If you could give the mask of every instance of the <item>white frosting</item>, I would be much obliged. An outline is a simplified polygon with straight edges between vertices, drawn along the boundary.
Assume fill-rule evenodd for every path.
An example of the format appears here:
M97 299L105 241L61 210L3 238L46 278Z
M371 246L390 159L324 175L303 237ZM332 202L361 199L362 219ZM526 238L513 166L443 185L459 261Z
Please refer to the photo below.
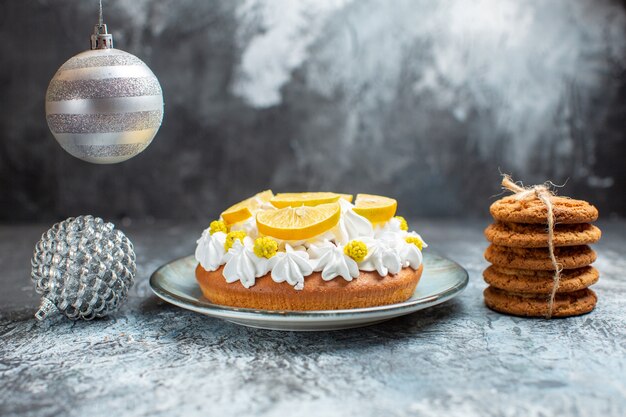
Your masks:
M408 243L403 239L398 241L396 249L399 256L404 267L410 267L415 270L418 269L422 262L422 254L418 247L414 244Z
M232 283L239 280L245 288L249 288L255 284L255 279L266 274L269 270L268 266L269 262L266 258L259 257L252 251L252 241L249 237L245 237L243 243L237 239L234 241L233 245L229 250L226 257L227 261L223 271L223 275L228 283Z
M217 232L212 235L210 234L209 229L203 231L201 238L197 240L197 245L195 253L195 258L206 271L216 271L224 262L225 252L224 245L226 238L226 234L222 232Z
M321 277L326 281L331 280L338 276L343 277L347 282L359 276L359 268L357 263L350 257L344 253L344 247L341 245L336 245L329 241L325 241L318 245L313 243L309 248L308 252L312 258L313 271L322 271Z
M413 269L418 269L422 262L422 254L420 249L415 244L406 242L406 238L410 236L418 237L423 242L423 247L427 246L426 244L417 233L413 232L409 233L400 230L395 232L389 231L382 232L378 234L377 239L390 247L400 258L403 267L410 267Z
M419 234L402 230L400 221L394 218L382 225L374 228L370 221L354 212L354 205L340 198L341 216L336 228L308 240L295 242L278 241L280 250L270 259L259 257L254 253L254 239L259 236L255 216L229 227L231 231L242 230L247 233L243 243L237 239L227 253L224 249L226 234L222 232L215 232L212 236L207 228L198 240L195 255L196 259L205 270L214 271L225 264L223 274L227 282L231 283L239 280L244 287L248 288L254 285L257 278L271 272L272 279L276 282L287 282L299 291L304 287L305 277L318 270L324 280L331 280L337 277L350 281L358 277L360 271L377 271L379 275L397 274L404 267L419 268L423 261L421 249L405 240L410 237L419 238L424 249L428 246ZM364 260L358 263L344 253L344 245L352 240L360 240L367 246L368 252ZM263 209L275 209L268 203L258 201L258 206Z
M343 199L338 199L341 208L341 216L339 221L333 232L336 241L343 245L354 239L365 237L373 237L374 235L372 223L367 219L353 211L354 205Z
M246 232L246 235L255 240L258 236L258 231L254 215L246 220L231 225L230 228L231 231L237 231L242 230Z
M406 233L406 237L415 237L419 239L422 243L422 249L427 248L428 246L428 245L420 235L414 231L413 231Z
M364 260L358 264L359 268L364 271L377 271L381 276L385 276L388 274L396 274L402 269L402 261L400 256L390 245L388 241L370 238L365 238L361 241L365 243L368 249L368 253Z
M257 210L265 210L263 211L272 210L277 210L277 208L267 201L263 201L257 197L256 199L257 205Z
M302 250L306 251L309 246L314 245L319 245L326 241L330 241L335 239L335 235L332 230L305 240L287 240L283 241L276 239L284 250L285 245L290 245L294 249Z
M289 244L285 244L285 252L277 252L276 255L270 258L268 266L271 271L272 280L278 283L282 282L286 282L293 286L297 290L303 289L304 285L304 277L309 275L314 271L309 261L309 257L308 253L300 248L296 249L292 248Z
M406 235L408 232L401 230L401 223L397 218L392 218L387 222L382 225L375 228L375 232L374 236L379 237L387 233L391 233L401 235Z

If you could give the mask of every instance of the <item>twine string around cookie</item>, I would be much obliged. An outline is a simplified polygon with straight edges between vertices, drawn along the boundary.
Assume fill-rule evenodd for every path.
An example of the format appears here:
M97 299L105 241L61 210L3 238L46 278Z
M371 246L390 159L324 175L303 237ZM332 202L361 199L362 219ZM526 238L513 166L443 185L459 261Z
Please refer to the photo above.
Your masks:
M509 175L503 174L502 187L515 193L515 198L519 200L526 200L534 198L538 198L545 206L547 211L548 239L548 247L550 259L554 270L553 281L553 286L548 301L548 309L546 318L551 318L553 310L555 297L561 277L562 265L558 263L555 255L554 242L554 227L555 223L553 207L551 198L554 194L546 184L529 187L524 187L517 184L513 181Z

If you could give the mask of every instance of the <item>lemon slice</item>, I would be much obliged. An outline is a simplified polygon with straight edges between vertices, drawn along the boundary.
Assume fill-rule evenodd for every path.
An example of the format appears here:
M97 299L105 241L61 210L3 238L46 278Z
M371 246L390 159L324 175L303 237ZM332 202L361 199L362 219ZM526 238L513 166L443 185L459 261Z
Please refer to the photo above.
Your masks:
M274 195L270 189L257 194L254 196L235 204L220 214L227 225L229 225L243 221L251 217L258 210L262 203L270 201Z
M340 194L329 192L304 192L302 193L278 193L270 200L271 204L278 208L306 206L315 206L335 202L343 196Z
M351 203L353 200L353 195L351 194L339 194L341 198Z
M354 211L358 214L368 219L373 223L380 223L388 221L395 215L397 207L397 201L388 197L365 194L358 194L356 198Z
M256 216L256 221L258 230L261 234L284 240L303 240L311 238L321 234L331 229L338 223L341 213L339 204L335 203L328 203L315 206L285 207L277 210L259 211Z

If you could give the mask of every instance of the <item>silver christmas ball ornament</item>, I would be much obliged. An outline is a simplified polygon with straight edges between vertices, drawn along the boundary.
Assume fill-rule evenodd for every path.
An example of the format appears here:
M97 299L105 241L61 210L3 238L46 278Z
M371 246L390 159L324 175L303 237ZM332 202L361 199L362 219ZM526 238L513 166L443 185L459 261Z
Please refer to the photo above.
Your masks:
M149 67L136 56L114 48L112 37L107 31L106 25L100 22L95 26L91 41L91 49L71 58L61 66L52 79L47 90L45 101L46 116L49 127L59 144L73 156L92 163L105 164L122 162L140 153L151 143L161 124L163 116L163 97L160 83Z
M41 238L35 247L32 261L31 278L35 284L37 292L42 295L41 305L35 316L38 320L43 320L52 313L58 311L75 320L81 319L88 320L105 316L117 310L126 298L129 290L132 286L136 272L135 255L132 243L120 230L115 229L114 225L94 216L80 216L75 218L69 218L52 226Z

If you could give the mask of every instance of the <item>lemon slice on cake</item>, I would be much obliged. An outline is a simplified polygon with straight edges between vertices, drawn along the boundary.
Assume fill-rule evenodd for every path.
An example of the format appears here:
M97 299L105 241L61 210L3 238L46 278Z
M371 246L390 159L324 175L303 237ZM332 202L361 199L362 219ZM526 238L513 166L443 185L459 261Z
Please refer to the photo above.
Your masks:
M221 213L221 216L228 226L248 219L257 211L262 204L270 201L275 196L271 190L266 190L238 203L237 203Z
M396 214L397 204L397 200L382 196L366 194L359 194L356 196L354 212L366 218L373 223L381 223L389 221Z
M338 223L341 213L340 207L338 203L335 202L313 206L302 205L298 207L286 207L275 210L261 211L256 214L256 221L258 230L261 234L273 237L278 239L295 241L308 239L319 235L331 229Z
M307 206L315 206L335 202L344 196L344 195L331 192L303 192L299 193L277 193L269 202L277 208Z

